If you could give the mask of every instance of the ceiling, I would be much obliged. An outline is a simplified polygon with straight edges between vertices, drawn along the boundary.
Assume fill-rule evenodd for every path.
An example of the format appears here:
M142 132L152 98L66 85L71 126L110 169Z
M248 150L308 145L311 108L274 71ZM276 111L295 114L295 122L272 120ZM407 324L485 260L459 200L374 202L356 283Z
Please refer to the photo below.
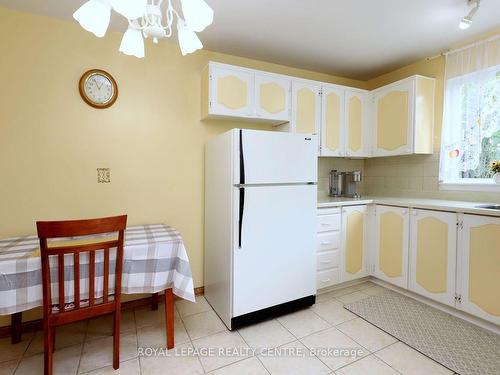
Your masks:
M470 29L463 31L458 28L458 21L469 11L465 0L206 0L215 10L215 21L199 36L207 49L326 73L365 80L429 56L433 56L462 41L500 27L500 0L483 0ZM0 0L0 5L26 12L70 20L73 12L86 0ZM112 20L112 28L120 30L125 30L126 22L115 14Z

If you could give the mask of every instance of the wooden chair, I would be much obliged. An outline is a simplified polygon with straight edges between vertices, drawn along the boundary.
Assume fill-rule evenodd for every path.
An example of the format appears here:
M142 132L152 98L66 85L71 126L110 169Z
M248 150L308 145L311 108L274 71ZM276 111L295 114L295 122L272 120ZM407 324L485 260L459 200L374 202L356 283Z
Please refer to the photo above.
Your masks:
M120 319L121 307L120 302L123 259L124 231L126 227L127 215L113 217L85 220L57 221L40 221L36 223L40 243L42 267L43 295L44 364L44 375L52 375L53 355L55 340L55 327L107 314L113 313L113 369L119 369L119 351ZM74 286L74 300L72 304L65 303L64 271L64 261L67 254L73 254ZM48 247L48 239L68 237L91 236L118 231L118 238L114 239L94 237L92 241L84 241L88 244L78 244L57 246L57 241L52 243ZM89 288L88 301L81 298L80 289L80 254L88 252L89 266ZM102 301L95 299L95 260L97 251L104 251L103 280L103 294ZM58 302L53 304L51 294L51 278L49 258L53 256L57 257L58 265L57 275L58 291ZM111 248L116 248L116 260L114 298L109 298L109 254Z

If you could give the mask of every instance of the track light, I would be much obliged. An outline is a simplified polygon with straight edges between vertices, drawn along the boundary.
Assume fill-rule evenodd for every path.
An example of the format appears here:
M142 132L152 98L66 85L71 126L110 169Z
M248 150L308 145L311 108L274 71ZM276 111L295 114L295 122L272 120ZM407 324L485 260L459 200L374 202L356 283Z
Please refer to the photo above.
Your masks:
M459 28L463 30L467 29L471 26L473 17L479 8L480 4L480 0L467 0L467 5L471 8L468 14L464 17L462 19L459 24Z

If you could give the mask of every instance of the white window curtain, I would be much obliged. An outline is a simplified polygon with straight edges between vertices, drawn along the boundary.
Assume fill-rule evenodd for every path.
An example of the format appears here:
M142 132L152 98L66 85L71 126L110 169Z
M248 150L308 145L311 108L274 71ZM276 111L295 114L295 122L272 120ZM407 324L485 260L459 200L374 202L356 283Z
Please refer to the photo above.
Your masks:
M456 51L449 53L446 57L445 92L445 100L440 159L440 183L447 184L489 182L486 177L488 158L500 152L500 146L495 140L500 129L500 35Z

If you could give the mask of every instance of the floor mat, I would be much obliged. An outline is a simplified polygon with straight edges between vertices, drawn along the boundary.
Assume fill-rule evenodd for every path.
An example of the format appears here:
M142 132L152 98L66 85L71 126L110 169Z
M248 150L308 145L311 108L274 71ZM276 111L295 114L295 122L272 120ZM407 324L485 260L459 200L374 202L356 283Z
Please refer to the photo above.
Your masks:
M500 374L500 336L413 299L391 291L387 291L382 294L348 304L343 307L402 341L408 345L461 375Z

